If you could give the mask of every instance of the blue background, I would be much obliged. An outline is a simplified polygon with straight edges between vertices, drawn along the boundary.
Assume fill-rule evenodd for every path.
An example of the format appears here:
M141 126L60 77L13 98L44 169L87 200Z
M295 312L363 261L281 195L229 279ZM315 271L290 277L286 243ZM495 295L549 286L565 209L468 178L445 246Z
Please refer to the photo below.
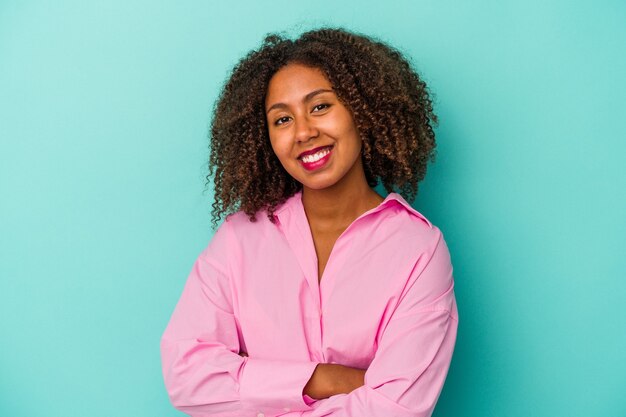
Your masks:
M268 32L284 30L293 35L322 24L338 25L378 37L409 56L431 87L439 117L437 161L430 168L414 206L443 230L453 257L460 321L457 348L435 416L492 416L626 416L626 356L625 168L626 110L626 7L623 1L463 1L163 2L145 1L0 2L0 415L15 417L180 416L169 404L161 376L159 340L196 257L210 239L210 190L204 191L211 107L230 68Z

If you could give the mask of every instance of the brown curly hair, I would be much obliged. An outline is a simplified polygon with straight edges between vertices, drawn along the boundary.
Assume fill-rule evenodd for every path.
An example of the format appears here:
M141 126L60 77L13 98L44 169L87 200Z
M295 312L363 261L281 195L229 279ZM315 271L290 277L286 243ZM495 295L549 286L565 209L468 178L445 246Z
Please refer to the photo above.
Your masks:
M274 153L270 142L264 104L269 81L278 70L290 63L298 63L322 70L330 82L339 100L351 110L355 123L363 141L362 159L367 182L372 188L380 181L388 193L396 190L411 202L416 196L419 182L425 177L428 160L435 160L435 140L433 128L437 122L432 106L432 101L425 83L398 50L380 41L340 28L323 28L303 33L298 39L292 41L277 34L268 34L260 48L250 52L235 65L215 105L210 130L210 149L208 185L214 173L213 226L224 215L243 209L251 221L256 221L255 213L264 208L270 221L275 222L274 212L277 207L302 188L301 184L287 173Z

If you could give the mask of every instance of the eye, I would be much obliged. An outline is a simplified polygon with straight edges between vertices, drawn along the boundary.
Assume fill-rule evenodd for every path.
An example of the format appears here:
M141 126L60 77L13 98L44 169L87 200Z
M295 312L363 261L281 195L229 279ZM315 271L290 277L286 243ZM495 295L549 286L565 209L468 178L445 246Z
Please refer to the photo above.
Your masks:
M287 122L289 118L290 117L285 116L278 119L273 123L276 125L282 125L282 124Z
M321 103L323 104L319 104L313 107L313 111L317 110L315 109L323 110L329 107L330 107L330 105L325 103Z

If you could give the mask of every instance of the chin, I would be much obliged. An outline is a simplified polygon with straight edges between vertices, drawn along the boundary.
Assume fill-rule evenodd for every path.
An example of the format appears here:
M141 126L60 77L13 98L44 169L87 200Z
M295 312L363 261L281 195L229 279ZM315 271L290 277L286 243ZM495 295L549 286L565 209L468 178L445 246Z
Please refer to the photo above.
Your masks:
M329 181L325 182L319 181L321 182L315 182L301 183L305 189L306 188L313 190L321 190L325 189L330 188L336 184L336 182Z

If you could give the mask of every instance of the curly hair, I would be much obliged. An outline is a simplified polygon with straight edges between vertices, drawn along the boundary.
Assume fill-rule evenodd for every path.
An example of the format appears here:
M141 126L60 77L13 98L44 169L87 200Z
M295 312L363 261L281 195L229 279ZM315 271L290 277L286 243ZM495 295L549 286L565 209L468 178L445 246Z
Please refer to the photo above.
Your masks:
M214 106L210 132L210 150L208 184L214 174L215 199L212 205L213 226L225 212L227 217L232 212L243 210L251 221L255 221L258 210L265 210L270 221L275 222L274 212L279 205L302 188L301 184L288 174L274 153L270 142L264 104L269 81L278 70L290 63L297 63L321 70L329 80L339 100L351 110L355 124L363 141L362 159L367 182L373 188L380 181L388 193L396 190L410 202L417 194L418 184L425 176L428 162L435 159L435 140L433 128L437 122L427 86L404 56L395 48L366 36L338 28L323 28L303 33L298 39L291 40L276 34L268 34L259 49L251 51L235 65Z

